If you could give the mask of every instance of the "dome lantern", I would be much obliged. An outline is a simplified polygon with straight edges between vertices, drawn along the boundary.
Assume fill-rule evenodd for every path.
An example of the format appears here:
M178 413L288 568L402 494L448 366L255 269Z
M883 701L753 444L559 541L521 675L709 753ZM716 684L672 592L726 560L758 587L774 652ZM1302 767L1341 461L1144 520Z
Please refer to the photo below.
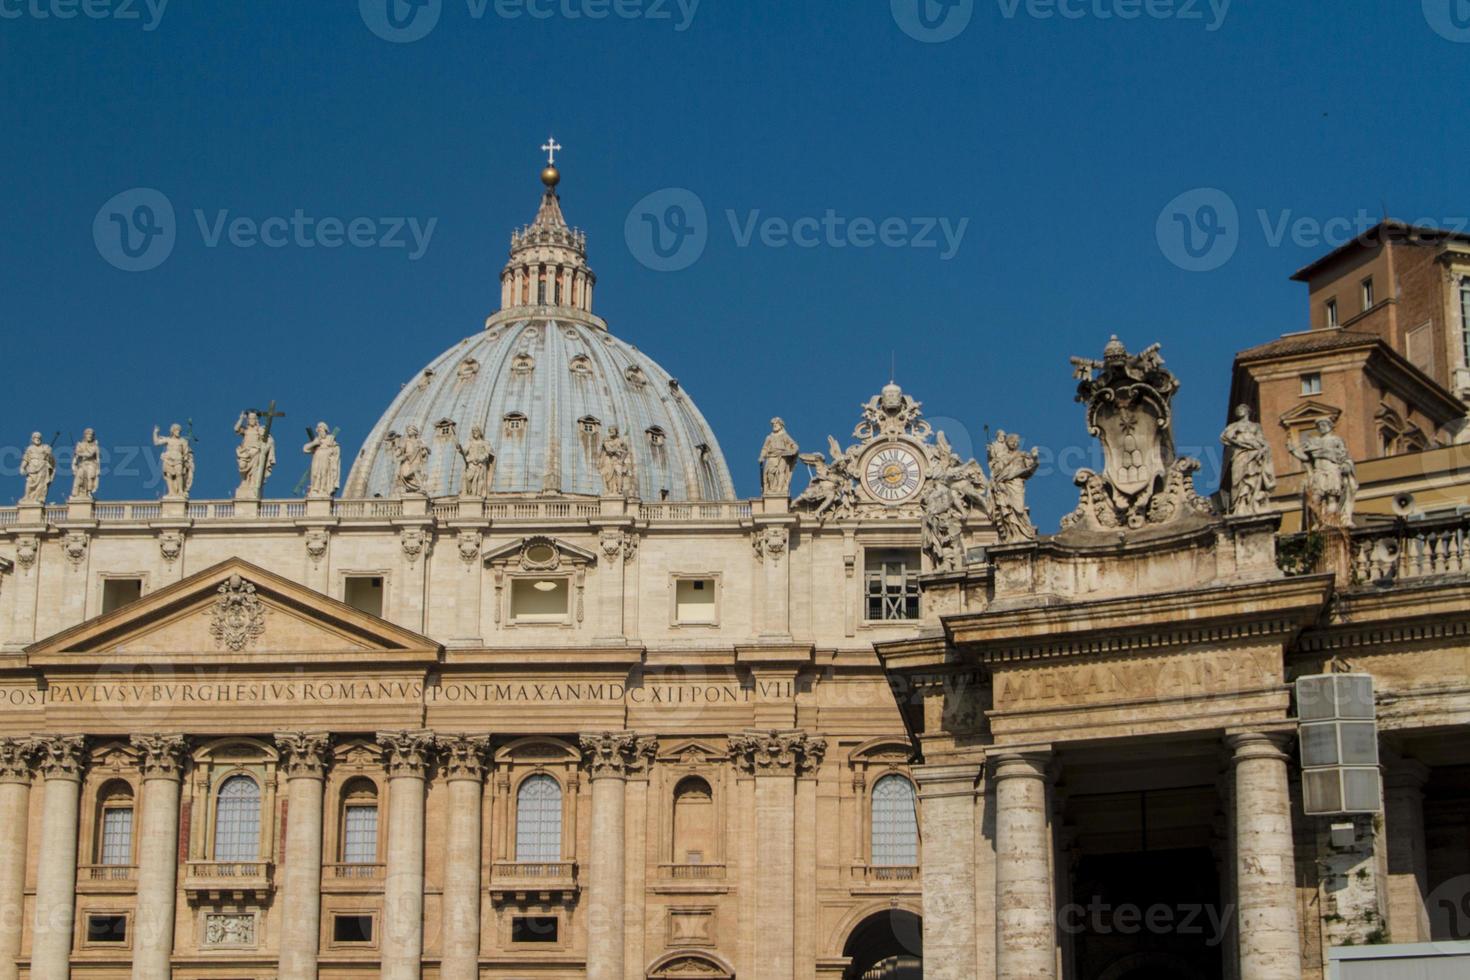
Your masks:
M562 211L558 191L562 175L555 163L555 153L563 148L553 138L541 148L549 153L548 163L541 173L541 180L546 188L538 213L532 223L513 233L509 260L501 276L502 287L501 310L525 309L574 310L591 315L593 293L596 277L587 264L585 233L568 226Z

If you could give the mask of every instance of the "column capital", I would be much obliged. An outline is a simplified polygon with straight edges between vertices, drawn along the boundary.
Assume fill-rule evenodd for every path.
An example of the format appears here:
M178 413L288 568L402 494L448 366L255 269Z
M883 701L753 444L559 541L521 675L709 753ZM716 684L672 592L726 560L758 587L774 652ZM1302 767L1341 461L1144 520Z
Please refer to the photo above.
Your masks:
M30 784L32 764L36 753L36 746L31 738L0 738L0 783L17 783Z
M61 735L35 739L35 744L39 757L39 767L44 779L62 779L80 782L85 763L86 737L81 735Z
M1431 769L1414 758L1398 757L1384 760L1383 775L1385 789L1391 792L1414 792L1421 793L1431 774Z
M1283 762L1290 761L1289 750L1295 737L1294 733L1283 731L1270 731L1266 732L1249 732L1233 733L1226 736L1226 744L1232 751L1233 762L1237 764L1247 761L1264 759Z
M580 744L590 779L612 778L625 779L631 775L647 771L652 765L657 748L657 739L650 736L640 736L632 732L608 732L580 735Z
M181 780L184 756L187 749L187 741L182 735L135 735L130 738L131 744L141 752L140 766L144 779L162 779Z
M1046 781L1049 777L1049 768L1053 757L1050 748L1039 749L1032 748L1024 750L998 753L992 756L987 760L993 765L992 778L996 783L1013 778L1024 778Z
M807 775L815 772L824 760L827 744L826 739L810 736L801 731L751 731L731 736L729 740L730 753L739 771L756 776L786 776Z
M486 769L486 757L489 750L490 738L486 735L471 735L461 734L436 737L436 746L441 756L441 765L448 781L462 780L479 782L483 781Z
M428 731L405 731L401 732L381 732L377 734L377 743L386 750L385 764L390 778L423 778L426 773L434 747L434 734Z
M331 744L331 735L327 733L288 732L275 734L274 739L282 754L282 765L288 780L299 778L323 779L329 760L329 752Z

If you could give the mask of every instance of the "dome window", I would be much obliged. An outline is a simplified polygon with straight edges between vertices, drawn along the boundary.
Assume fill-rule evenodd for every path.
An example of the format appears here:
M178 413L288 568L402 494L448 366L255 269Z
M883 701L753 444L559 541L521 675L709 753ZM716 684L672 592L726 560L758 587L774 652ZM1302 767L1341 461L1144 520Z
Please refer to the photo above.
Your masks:
M480 365L479 361L473 358L468 358L461 363L458 372L458 380L463 383L471 382L477 378L480 371Z
M650 445L655 448L659 448L665 445L667 440L667 436L664 430L658 426L652 426L646 432Z
M647 384L647 377L639 366L635 365L631 365L625 370L624 375L629 384L636 388L644 388Z
M535 367L535 360L533 356L527 352L523 351L513 357L511 368L513 374L518 375L526 375L532 373Z
M518 412L512 412L504 416L503 423L503 429L506 436L516 436L524 433L527 427L528 419L525 414Z
M429 387L436 373L431 369L426 369L421 376L417 385L419 391L426 391Z
M446 440L454 438L457 432L457 423L452 419L446 417L435 423L435 431L438 438L442 440Z
M602 424L599 419L592 416L585 416L578 421L581 430L584 434L591 435L596 435L600 430Z
M569 362L569 370L574 376L583 377L590 377L593 373L592 363L586 355L578 355Z

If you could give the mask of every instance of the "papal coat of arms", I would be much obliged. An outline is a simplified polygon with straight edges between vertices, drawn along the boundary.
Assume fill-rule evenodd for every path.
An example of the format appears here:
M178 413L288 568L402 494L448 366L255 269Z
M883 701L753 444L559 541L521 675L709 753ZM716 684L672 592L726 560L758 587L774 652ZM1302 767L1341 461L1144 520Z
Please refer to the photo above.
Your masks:
M257 595L255 586L236 574L220 587L212 612L211 634L220 648L239 653L261 636L265 630L266 608Z

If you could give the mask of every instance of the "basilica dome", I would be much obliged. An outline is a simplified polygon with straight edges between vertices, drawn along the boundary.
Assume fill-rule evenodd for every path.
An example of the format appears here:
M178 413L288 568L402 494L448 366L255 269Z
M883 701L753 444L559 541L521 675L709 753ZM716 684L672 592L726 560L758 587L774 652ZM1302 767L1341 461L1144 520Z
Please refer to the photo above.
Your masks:
M482 428L496 455L491 494L558 494L598 496L605 492L599 469L602 443L617 431L630 447L635 494L645 500L733 500L734 487L718 442L699 409L670 374L637 348L613 336L591 310L595 277L585 261L585 235L565 225L555 182L542 176L548 186L535 222L513 234L510 261L502 275L501 311L489 318L483 331L458 343L409 380L371 432L351 471L343 496L353 498L396 496L394 442L414 427L431 451L425 488L432 497L459 495L465 466L455 446L470 441L474 428Z

